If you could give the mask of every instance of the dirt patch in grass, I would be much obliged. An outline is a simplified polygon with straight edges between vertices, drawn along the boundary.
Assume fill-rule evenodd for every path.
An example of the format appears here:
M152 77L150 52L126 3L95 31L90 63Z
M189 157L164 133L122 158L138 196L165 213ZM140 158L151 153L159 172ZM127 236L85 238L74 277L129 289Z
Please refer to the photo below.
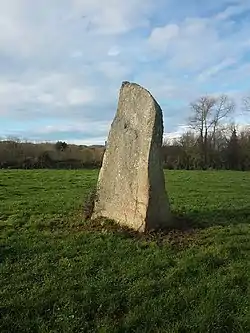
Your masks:
M109 233L116 234L124 238L129 238L140 241L153 242L161 246L165 243L170 243L170 244L182 247L182 246L186 246L197 238L198 230L190 226L190 224L182 217L175 217L176 223L176 229L168 229L157 231L143 232L145 233L138 232L128 227L122 226L111 220L100 218L93 220L87 220L80 226L77 228L88 232L92 232Z

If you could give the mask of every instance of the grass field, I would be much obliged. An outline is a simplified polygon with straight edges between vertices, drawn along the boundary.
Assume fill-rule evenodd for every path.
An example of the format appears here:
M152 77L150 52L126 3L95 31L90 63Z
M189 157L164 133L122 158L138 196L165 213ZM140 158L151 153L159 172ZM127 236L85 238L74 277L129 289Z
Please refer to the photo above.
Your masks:
M84 199L97 178L97 171L0 171L0 217L1 237L0 318L0 333L39 332L118 332L250 332L250 173L228 172L167 171L167 185L173 213L186 219L190 224L190 230L171 233L165 236L137 237L111 227L97 226L84 222L82 215L82 206Z

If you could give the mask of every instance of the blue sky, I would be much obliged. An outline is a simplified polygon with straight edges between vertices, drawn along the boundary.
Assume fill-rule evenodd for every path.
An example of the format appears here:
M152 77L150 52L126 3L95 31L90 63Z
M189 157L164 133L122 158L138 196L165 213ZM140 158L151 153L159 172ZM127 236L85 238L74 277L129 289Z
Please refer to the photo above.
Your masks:
M89 144L103 144L105 140L116 109L119 88L123 80L134 81L144 86L151 91L163 109L165 133L173 137L182 131L189 113L189 103L201 95L226 93L235 98L239 106L241 97L250 93L250 1L244 0L87 0L45 0L41 1L27 0L0 0L0 137L12 136L38 141L63 140L74 143Z

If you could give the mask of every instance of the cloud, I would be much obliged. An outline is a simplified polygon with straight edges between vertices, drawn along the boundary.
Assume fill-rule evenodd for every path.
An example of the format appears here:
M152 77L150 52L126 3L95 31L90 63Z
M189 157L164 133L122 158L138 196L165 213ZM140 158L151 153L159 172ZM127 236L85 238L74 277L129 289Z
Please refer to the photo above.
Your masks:
M97 66L97 69L108 78L111 79L118 78L116 79L122 80L131 72L131 68L128 67L117 61L102 61L104 62L100 62Z
M149 0L142 1L140 0L129 0L125 1L121 0L105 0L101 1L97 0L73 0L74 7L78 14L80 10L85 19L89 22L90 30L97 34L106 35L112 34L110 35L122 34L128 32L133 29L137 27L143 27L149 25L149 21L145 15L151 10L153 6L153 2Z
M29 0L10 0L1 4L0 20L0 136L14 133L33 138L46 140L60 136L68 140L84 140L91 141L100 138L102 143L109 132L107 127L102 131L98 130L101 122L110 123L115 113L120 85L123 80L135 81L149 89L160 104L164 112L166 133L179 133L179 129L183 127L189 112L188 106L190 101L205 93L229 93L238 100L250 90L249 76L250 40L249 36L250 22L250 6L247 1L237 0L212 0L200 3L195 0L126 0L44 0L40 2ZM80 128L79 124L86 126L90 131Z
M88 144L88 145L95 144L104 144L105 140L104 139L106 134L109 129L110 123L106 121L92 121L84 122L84 121L80 124L73 122L67 124L57 125L59 124L47 125L43 127L37 125L28 131L28 138L26 129L18 129L6 131L4 137L17 137L23 140L27 139L38 142L41 141L50 141L55 142L59 140L63 141L67 141L71 143Z
M216 19L221 20L226 20L231 18L232 17L238 16L245 13L245 12L250 10L250 4L246 2L242 2L235 5L229 6L223 11L216 15Z
M108 54L109 56L114 57L119 55L120 53L120 51L118 47L117 46L113 46L109 49Z
M76 88L74 88L69 91L66 97L66 101L67 101L69 105L82 105L87 104L91 102L96 99L95 93L93 88L90 88L88 87L84 89Z
M158 27L153 30L149 38L149 43L154 49L164 51L167 49L170 41L176 39L178 36L180 28L178 25L174 24L169 24L163 27Z
M87 105L96 100L97 94L96 96L95 88L85 84L78 85L72 76L69 76L58 73L52 73L39 78L36 82L29 77L22 81L0 80L0 103L1 109L0 113L6 113L8 109L10 114L13 107L20 107L24 104L32 104L37 103L43 105L48 105L51 107L66 107L78 105Z
M165 140L169 142L169 141L171 142L176 139L177 139L183 134L187 132L189 128L188 127L187 125L179 125L176 129L176 130L170 133L166 133L163 140Z
M231 58L226 58L219 63L209 68L203 72L200 73L198 77L199 80L202 81L207 79L208 78L217 74L224 69L229 67L237 63L237 59Z

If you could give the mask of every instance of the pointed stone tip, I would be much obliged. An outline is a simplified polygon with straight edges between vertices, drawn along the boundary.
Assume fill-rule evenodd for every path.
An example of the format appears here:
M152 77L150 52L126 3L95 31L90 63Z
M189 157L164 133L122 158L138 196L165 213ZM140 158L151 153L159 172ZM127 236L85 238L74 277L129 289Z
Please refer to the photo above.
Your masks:
M126 86L134 86L142 88L139 84L135 83L136 82L123 81L122 84L122 88Z
M123 81L122 84L122 86L129 85L131 83L128 81Z
M121 91L126 87L135 88L139 90L143 91L149 95L155 102L158 106L159 106L157 102L153 96L150 92L150 91L145 88L139 84L138 83L126 81L122 81L122 83L120 91Z
M138 85L132 82L127 81L123 81L121 87L121 89L125 87L127 87L131 86L131 87L136 85L137 87Z

